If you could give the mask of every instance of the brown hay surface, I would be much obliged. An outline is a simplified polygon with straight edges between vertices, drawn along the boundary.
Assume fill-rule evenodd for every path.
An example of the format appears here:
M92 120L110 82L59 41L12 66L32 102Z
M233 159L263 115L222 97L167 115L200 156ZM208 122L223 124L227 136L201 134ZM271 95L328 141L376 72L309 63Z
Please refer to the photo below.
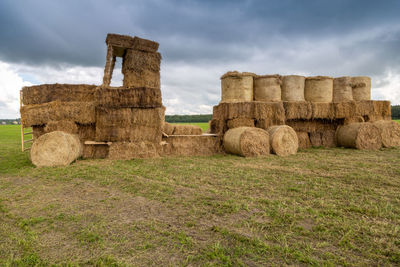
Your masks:
M255 73L247 72L230 71L227 72L220 77L221 80L225 78L230 77L240 78L245 76L249 76L253 77L258 76Z
M357 77L352 77L352 83L353 91L352 89L353 98L356 102L357 101L371 100L371 78L366 76L359 76Z
M221 102L230 102L253 101L253 75L237 74L239 75L229 75L221 77Z
M32 125L33 139L37 139L38 138L42 135L46 133L45 130L45 125L34 125L33 127Z
M273 153L279 156L286 156L296 154L298 149L298 138L296 132L290 126L284 125L280 125L278 126L272 126L267 130L269 134L270 142L271 149Z
M95 140L96 134L96 125L94 124L77 124L78 128L78 134L79 138L82 142L87 141L91 141Z
M379 130L376 126L371 123L355 123L346 125L339 127L336 132L336 137L338 146L361 149L372 149L370 150L378 149L382 147L382 140L381 135Z
M126 70L134 70L139 73L145 71L145 70L153 72L160 72L161 54L157 52L148 52L130 49L128 49L123 59L122 66L122 73L126 75Z
M334 121L328 120L316 119L318 120L290 120L286 121L286 124L291 127L297 132L309 132L307 133L316 132L323 132L329 130L336 130L340 122L335 120Z
M83 153L82 157L85 159L103 159L108 157L109 147L108 145L84 145L83 148Z
M354 117L356 114L356 102L352 101L347 101L349 102L345 102L333 103L335 111L335 118L338 119L342 119L350 117Z
M377 127L379 129L382 140L382 143L383 147L389 148L396 147L400 147L400 124L394 121L384 121L383 120L379 121L373 122L373 125Z
M128 160L138 158L152 158L159 157L159 152L161 148L159 144L157 144L150 142L146 142L142 141L140 142L113 142L109 147L108 158L114 160Z
M157 42L137 37L133 37L126 35L112 34L108 33L107 36L106 41L107 45L110 45L119 47L124 48L128 48L145 51L152 52L156 52L158 49L159 45Z
M120 108L128 107L147 108L162 107L162 103L161 90L158 88L143 87L127 88L97 87L95 95L96 103L98 106Z
M164 122L163 125L163 133L167 134L168 135L172 135L174 131L175 127L175 125L173 124L167 123L169 122Z
M333 104L334 103L311 102L312 108L312 119L334 119L335 117L335 108Z
M312 132L310 133L310 137L311 145L314 147L321 147L330 148L335 147L337 146L336 139L336 131L334 130L325 130L327 131L319 132Z
M78 128L77 124L73 121L66 120L63 120L59 121L49 121L46 125L44 131L47 133L54 131L61 131L73 134L77 134L78 132Z
M256 101L260 101L273 102L280 101L282 100L281 93L281 83L282 83L280 75L264 75L262 76L258 76L254 77L254 100Z
M313 111L311 103L309 102L304 101L300 102L301 101L295 102L285 102L287 101L283 102L284 110L285 110L286 120L301 119L311 119L313 114Z
M161 156L207 156L223 153L221 145L221 137L215 136L197 135L199 136L171 136L163 138L164 144L162 145L162 149Z
M304 95L305 77L303 76L293 75L289 75L287 76L283 76L282 81L282 88L281 86L282 91L281 96L282 94L282 100L285 101L305 101Z
M34 165L38 167L51 166L66 166L70 164L82 155L83 148L78 136L60 131L53 131L55 132L48 133L41 136L33 142L30 152L31 161Z
M314 77L307 77L305 81L305 86L304 93L305 99L306 101L317 102L332 102L333 98L333 79L332 77L322 76L316 76Z
M231 119L227 121L227 127L230 129L240 127L255 127L255 123L254 119L248 118L234 118L236 119Z
M353 123L358 123L366 121L364 119L364 117L360 116L355 116L353 117L349 117L344 119L344 123L343 124L345 125Z
M138 71L129 69L124 71L123 86L126 87L145 87L160 88L160 72L156 72L148 70Z
M350 77L338 77L340 78L335 78L333 81L333 102L340 102L353 101L353 96L352 89L353 91L352 84L352 78Z
M194 125L185 125L176 124L174 127L173 135L202 135L203 132L202 131L201 127Z
M210 124L210 133L217 134L221 134L223 133L227 130L227 126L224 120L214 119L212 119L209 124Z
M387 116L391 117L391 108L390 101L378 101L374 100L376 101L372 101L374 115Z
M66 102L54 101L49 103L33 105L26 105L21 107L21 119L22 123L26 126L41 125L45 124L51 121L59 121L66 120L73 121L79 123L86 124L95 123L95 104L92 102Z
M356 116L362 116L375 114L374 111L374 101L356 101L355 104L356 108L355 113Z
M97 85L77 84L43 84L41 85L31 86L22 88L22 95L23 93L22 102L24 105L41 104L50 102L54 101L69 102L89 102L93 101L94 93Z
M312 147L309 134L306 132L300 132L296 131L297 137L298 137L298 141L299 149L305 149L310 148Z
M223 138L223 142L224 150L229 153L246 157L250 157L261 156L269 154L270 150L269 135L267 131L258 128L250 127L240 127L231 129L226 132Z

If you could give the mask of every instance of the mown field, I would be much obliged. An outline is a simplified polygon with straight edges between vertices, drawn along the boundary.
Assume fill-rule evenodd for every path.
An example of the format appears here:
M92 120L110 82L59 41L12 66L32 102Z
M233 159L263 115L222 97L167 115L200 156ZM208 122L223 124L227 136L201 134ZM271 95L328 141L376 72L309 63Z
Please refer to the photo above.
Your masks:
M297 155L281 158L272 155L264 158L249 159L227 155L207 157L165 158L122 161L94 160L80 160L68 167L36 168L32 166L26 153L20 152L19 128L15 126L0 126L0 265L23 266L37 266L58 265L67 266L86 265L109 266L211 266L333 265L361 266L400 265L400 149L384 149L377 151L360 151L348 149L311 149L299 151Z

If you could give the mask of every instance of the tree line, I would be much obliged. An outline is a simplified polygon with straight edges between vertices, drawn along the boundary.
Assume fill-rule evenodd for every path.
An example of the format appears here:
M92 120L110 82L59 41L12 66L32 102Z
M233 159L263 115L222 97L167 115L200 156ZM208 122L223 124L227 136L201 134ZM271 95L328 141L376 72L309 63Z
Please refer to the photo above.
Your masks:
M393 105L395 106L391 106L391 113L392 119L400 119L400 105Z

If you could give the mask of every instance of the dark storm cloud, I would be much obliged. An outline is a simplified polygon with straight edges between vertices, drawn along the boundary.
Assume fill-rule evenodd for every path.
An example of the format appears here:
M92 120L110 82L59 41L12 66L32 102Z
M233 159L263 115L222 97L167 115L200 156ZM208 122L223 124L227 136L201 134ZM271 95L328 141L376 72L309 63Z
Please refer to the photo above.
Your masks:
M312 0L300 1L292 0L270 1L164 1L160 0L142 1L71 0L67 1L41 0L29 0L25 1L3 0L0 4L0 59L9 62L23 62L29 64L44 64L56 66L63 63L90 66L100 66L104 65L105 49L104 40L107 32L137 35L156 40L161 43L160 49L165 59L171 62L180 61L188 63L203 62L219 62L240 61L250 57L255 49L267 51L281 47L283 41L295 44L301 40L320 41L326 38L334 38L344 54L356 54L360 51L375 54L383 60L388 60L394 64L398 59L399 35L382 41L380 36L354 46L342 46L338 36L356 34L361 30L386 25L399 25L400 1L382 1ZM379 62L374 64L379 68Z

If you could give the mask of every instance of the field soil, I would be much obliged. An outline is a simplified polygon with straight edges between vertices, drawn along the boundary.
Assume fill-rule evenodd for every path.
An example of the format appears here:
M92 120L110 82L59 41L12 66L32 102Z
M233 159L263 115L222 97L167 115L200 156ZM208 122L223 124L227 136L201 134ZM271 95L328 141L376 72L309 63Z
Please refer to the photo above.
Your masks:
M244 158L236 156L189 157L146 159L123 161L97 160L79 160L68 167L34 168L26 153L20 151L19 126L0 126L0 266L68 266L85 265L108 266L199 266L204 266L339 265L359 266L400 265L400 149L383 149L375 151L363 151L341 148L300 150L296 155L281 157L273 155L257 158Z

